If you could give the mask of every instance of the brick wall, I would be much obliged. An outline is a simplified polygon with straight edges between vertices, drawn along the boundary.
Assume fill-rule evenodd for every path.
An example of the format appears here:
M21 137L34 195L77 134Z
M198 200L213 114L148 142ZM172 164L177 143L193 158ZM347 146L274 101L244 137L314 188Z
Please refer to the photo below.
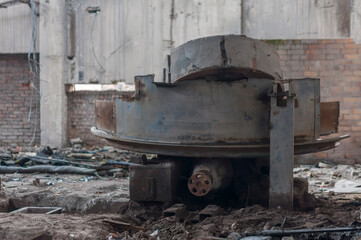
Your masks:
M91 134L90 129L91 127L95 126L95 100L111 100L115 97L120 96L120 92L112 91L79 91L75 92L67 92L68 102L68 139L80 137L83 141L83 146L100 146L105 145L103 141Z
M40 143L40 113L39 108L40 104L38 95L31 86L30 81L30 75L28 62L26 54L0 54L0 146L6 147L13 143L23 146L28 145L34 137L34 140L32 145ZM31 115L30 122L28 119L30 109L34 111Z
M321 101L340 101L340 113L339 132L343 134L351 134L352 138L342 141L340 146L336 149L307 156L310 158L327 158L335 161L351 163L354 161L361 163L361 44L355 44L352 39L338 39L336 40L284 40L266 41L276 48L279 54L285 78L302 78L307 77L320 78L321 92Z

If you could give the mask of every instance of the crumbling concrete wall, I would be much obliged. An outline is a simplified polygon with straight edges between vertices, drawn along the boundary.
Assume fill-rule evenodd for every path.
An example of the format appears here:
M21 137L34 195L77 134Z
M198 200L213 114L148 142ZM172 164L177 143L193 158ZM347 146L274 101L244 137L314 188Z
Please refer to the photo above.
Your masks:
M0 54L0 136L0 146L8 146L13 143L21 146L28 145L34 137L33 144L40 144L40 114L39 107L40 103L39 96L32 87L30 80L30 75L27 54ZM32 112L29 119L29 111Z
M307 77L320 78L321 90L321 101L340 101L340 113L339 132L342 134L351 134L351 138L342 141L338 148L328 151L306 156L307 159L330 159L342 163L361 163L361 61L361 44L355 44L352 38L345 39L319 40L281 40L267 41L275 47L279 54L284 75L285 78L302 78Z
M91 127L95 126L95 100L111 100L116 97L120 97L121 92L115 91L79 91L75 92L67 92L68 102L68 139L80 137L83 141L83 145L86 146L104 145L103 141L91 134L90 129Z

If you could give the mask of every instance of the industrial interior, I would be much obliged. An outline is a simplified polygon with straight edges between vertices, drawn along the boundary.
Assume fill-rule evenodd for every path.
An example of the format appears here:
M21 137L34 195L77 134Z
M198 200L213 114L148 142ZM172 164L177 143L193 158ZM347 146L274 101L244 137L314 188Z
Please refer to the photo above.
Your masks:
M0 239L105 239L110 240L143 239L265 240L316 239L361 239L361 0L315 0L295 1L273 0L60 0L0 0L0 127Z

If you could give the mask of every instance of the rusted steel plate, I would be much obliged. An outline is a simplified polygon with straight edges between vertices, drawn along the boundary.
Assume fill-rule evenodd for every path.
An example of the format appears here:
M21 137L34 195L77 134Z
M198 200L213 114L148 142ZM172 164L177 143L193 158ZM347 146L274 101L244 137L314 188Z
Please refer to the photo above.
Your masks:
M115 116L114 109L114 101L96 100L95 104L96 120L96 125L98 129L113 132L115 132L116 128Z
M334 133L338 132L339 114L340 110L340 106L339 102L321 102L320 107L320 135L326 135Z

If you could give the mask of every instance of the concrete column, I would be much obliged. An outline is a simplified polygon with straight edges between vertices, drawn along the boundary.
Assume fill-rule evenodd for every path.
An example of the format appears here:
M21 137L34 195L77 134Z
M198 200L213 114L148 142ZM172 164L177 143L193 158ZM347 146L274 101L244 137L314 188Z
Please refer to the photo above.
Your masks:
M60 0L52 1L46 0L40 0L40 12L39 35L40 69L40 89L41 93L40 108L40 112L41 144L59 148L65 145L66 141L67 111L67 102L64 84L66 79L66 63L65 59L66 49L66 0Z
M271 95L270 128L270 177L269 200L269 207L272 208L280 206L284 209L291 210L293 209L293 176L294 154L294 96L290 94L282 96L283 93L277 92L277 85L274 83L274 88L273 95Z

